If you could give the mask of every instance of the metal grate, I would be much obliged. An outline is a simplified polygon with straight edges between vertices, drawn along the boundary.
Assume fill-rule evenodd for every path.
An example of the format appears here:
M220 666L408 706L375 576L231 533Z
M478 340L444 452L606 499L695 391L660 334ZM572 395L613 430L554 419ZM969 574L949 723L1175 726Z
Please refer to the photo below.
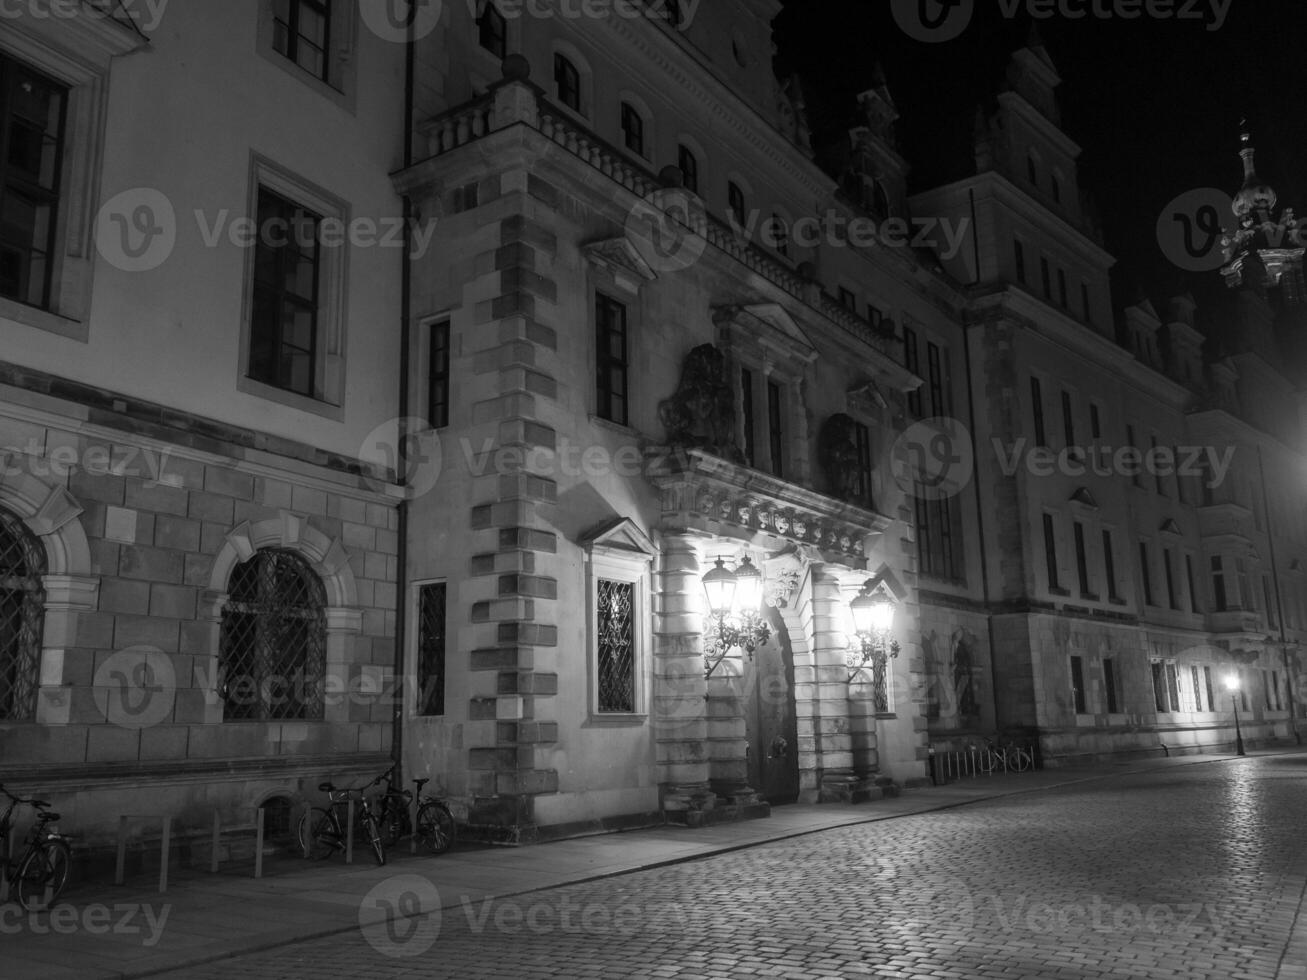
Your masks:
M633 712L635 708L635 660L633 608L634 587L632 583L600 579L598 583L598 619L597 638L598 710L602 712Z
M446 659L446 583L423 585L420 590L418 667L418 714L426 716L444 714Z
M323 685L325 665L325 589L301 557L289 552L269 549L261 551L234 569L229 584L229 597L222 614L220 664L226 721L323 718Z
M872 702L874 711L881 714L888 713L891 709L888 682L888 656L882 652L877 652L874 656L872 662Z
M44 594L40 577L44 569L44 555L38 543L17 519L4 511L0 511L0 721L23 721L34 719L38 687Z

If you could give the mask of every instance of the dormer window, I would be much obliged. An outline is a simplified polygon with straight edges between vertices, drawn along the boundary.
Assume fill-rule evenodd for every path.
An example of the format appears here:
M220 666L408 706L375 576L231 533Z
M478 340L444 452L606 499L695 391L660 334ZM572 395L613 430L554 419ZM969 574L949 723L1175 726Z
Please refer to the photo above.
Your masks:
M554 76L556 88L556 96L560 103L577 112L581 112L581 94L580 73L574 64L567 58L561 54L555 54L554 65Z

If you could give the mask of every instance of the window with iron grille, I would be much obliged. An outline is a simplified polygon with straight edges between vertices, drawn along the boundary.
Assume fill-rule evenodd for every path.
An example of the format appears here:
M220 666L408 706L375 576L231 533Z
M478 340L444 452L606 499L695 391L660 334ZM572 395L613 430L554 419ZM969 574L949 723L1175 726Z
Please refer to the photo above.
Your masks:
M321 266L317 230L322 218L263 187L258 192L258 228L284 230L284 234L259 234L255 252L254 292L248 375L253 380L310 397L321 396L317 367L319 339L319 303Z
M0 247L0 295L36 307L49 307L53 264L52 257L60 190L67 94L64 88L0 53Z
M581 107L580 74L576 67L571 61L561 54L555 54L554 69L554 75L557 97L560 103L580 113Z
M0 510L0 721L28 721L34 719L39 681L44 593L42 587L41 576L45 570L43 549L17 518Z
M293 719L314 720L322 719L326 640L325 621L326 592L320 580L303 559L288 550L264 549L234 568L228 586L228 599L222 611L219 656L226 721Z
M635 640L635 583L599 578L597 584L596 668L597 710L601 713L633 713L636 709L635 682L636 657Z
M624 426L628 420L628 354L627 309L625 305L603 294L596 294L596 345L597 399L596 414L602 418Z
M316 77L327 81L329 68L328 55L330 39L330 5L328 0L274 0L274 49Z
M417 714L425 716L437 716L445 714L446 642L446 611L447 583L435 583L421 586L419 592L419 610L417 676L418 689Z
M485 10L477 21L479 45L501 60L507 56L507 27L506 20L493 3L487 3Z

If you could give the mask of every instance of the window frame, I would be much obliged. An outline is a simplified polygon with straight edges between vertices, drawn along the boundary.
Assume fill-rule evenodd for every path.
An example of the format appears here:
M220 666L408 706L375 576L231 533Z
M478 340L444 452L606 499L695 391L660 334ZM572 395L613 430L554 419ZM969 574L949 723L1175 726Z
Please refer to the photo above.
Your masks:
M21 595L16 616L21 623L14 637L13 665L16 679L12 687L0 694L10 698L8 713L0 713L0 726L33 723L39 720L46 623L46 577L48 573L48 557L42 543L17 513L6 507L0 509L0 532L12 537L14 549L22 553L25 565L22 586L3 591Z
M508 21L493 2L486 2L483 11L476 17L475 24L477 28L477 43L479 48L502 61L508 55ZM498 40L498 47L492 47L486 43L489 31L493 27L498 27L498 33L489 33L491 41Z
M587 606L587 725L619 727L645 725L649 714L649 689L650 657L653 650L651 604L651 571L652 555L594 542L589 548L585 567ZM632 584L632 617L634 710L628 712L599 710L599 691L598 594L600 580Z
M700 165L699 152L682 138L678 143L677 156L677 164L682 173L683 185L687 190L696 195L700 195L702 185L701 180L702 173ZM685 165L687 160L690 164L689 169Z
M553 53L553 88L552 93L558 105L581 116L586 116L582 70L568 53L556 49ZM575 76L575 102L569 100L565 94L564 81L569 71Z
M319 76L275 48L276 29L275 0L261 0L256 43L258 53L268 62L353 114L357 107L357 69L359 48L358 0L323 0L329 12L326 45L324 52L324 76ZM289 0L293 4L311 2L315 0Z
M649 156L649 129L645 114L637 105L628 98L623 98L619 105L620 126L623 134L623 144L624 148L642 158L647 160Z
M241 339L238 356L236 389L242 392L338 421L344 419L347 286L349 246L343 240L339 245L328 247L320 244L317 333L314 396L307 396L249 377L253 325L256 247L245 248L244 271L245 294L242 305ZM299 178L266 158L253 153L250 166L248 214L257 217L260 189L265 189L326 219L349 223L350 215L348 204L325 190Z
M432 429L446 428L450 425L452 404L452 383L451 366L453 333L451 317L441 316L425 321L422 326L423 334L422 341L426 346L424 362L426 366L426 419ZM443 345L437 345L437 339L443 339Z
M411 704L412 715L416 718L441 718L447 714L449 687L449 598L449 582L445 578L413 583L414 599L412 608L414 617L413 640L413 696ZM432 699L424 699L424 659L423 638L424 614L423 603L428 590L441 589L442 601L442 619L441 646L439 656L440 674L437 686L439 711L423 710L431 704Z
M629 428L631 417L631 304L600 288L595 288L592 306L595 376L593 416L613 424ZM611 329L605 328L600 311L606 307L620 309L622 351L620 361L611 356ZM607 386L612 380L611 369L620 367L622 378L622 389L620 393L622 404L621 418L614 418L613 400L617 393Z

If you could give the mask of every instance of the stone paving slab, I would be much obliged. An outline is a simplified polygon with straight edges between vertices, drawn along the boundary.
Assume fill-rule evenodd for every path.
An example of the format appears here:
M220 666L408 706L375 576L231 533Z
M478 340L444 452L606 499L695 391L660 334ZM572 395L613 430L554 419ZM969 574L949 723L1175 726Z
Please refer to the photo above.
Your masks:
M788 806L774 808L769 819L699 828L664 827L515 848L475 848L434 858L397 852L385 868L364 864L276 862L276 876L260 879L182 871L162 896L135 882L125 887L83 886L65 896L78 919L75 929L59 930L37 918L15 920L16 907L0 920L0 978L112 980L141 976L359 928L363 897L407 874L424 876L439 890L430 909L405 909L408 914L511 896L665 866L812 833L930 811L942 811L983 800L1026 793L1133 772L1163 770L1222 761L1228 756L1187 756L1133 764L983 777L856 805ZM99 929L86 916L90 908L109 908L116 919L133 906L137 911L135 927ZM1079 976L1086 959L1071 956L1053 966L1031 960L1031 976ZM1137 976L1172 976L1146 943L1138 949ZM750 976L805 976L796 961L794 973L763 963L750 968ZM1248 966L1235 957L1227 964L1233 978ZM147 909L156 924L157 934L144 920ZM1012 977L1010 960L1000 977Z

